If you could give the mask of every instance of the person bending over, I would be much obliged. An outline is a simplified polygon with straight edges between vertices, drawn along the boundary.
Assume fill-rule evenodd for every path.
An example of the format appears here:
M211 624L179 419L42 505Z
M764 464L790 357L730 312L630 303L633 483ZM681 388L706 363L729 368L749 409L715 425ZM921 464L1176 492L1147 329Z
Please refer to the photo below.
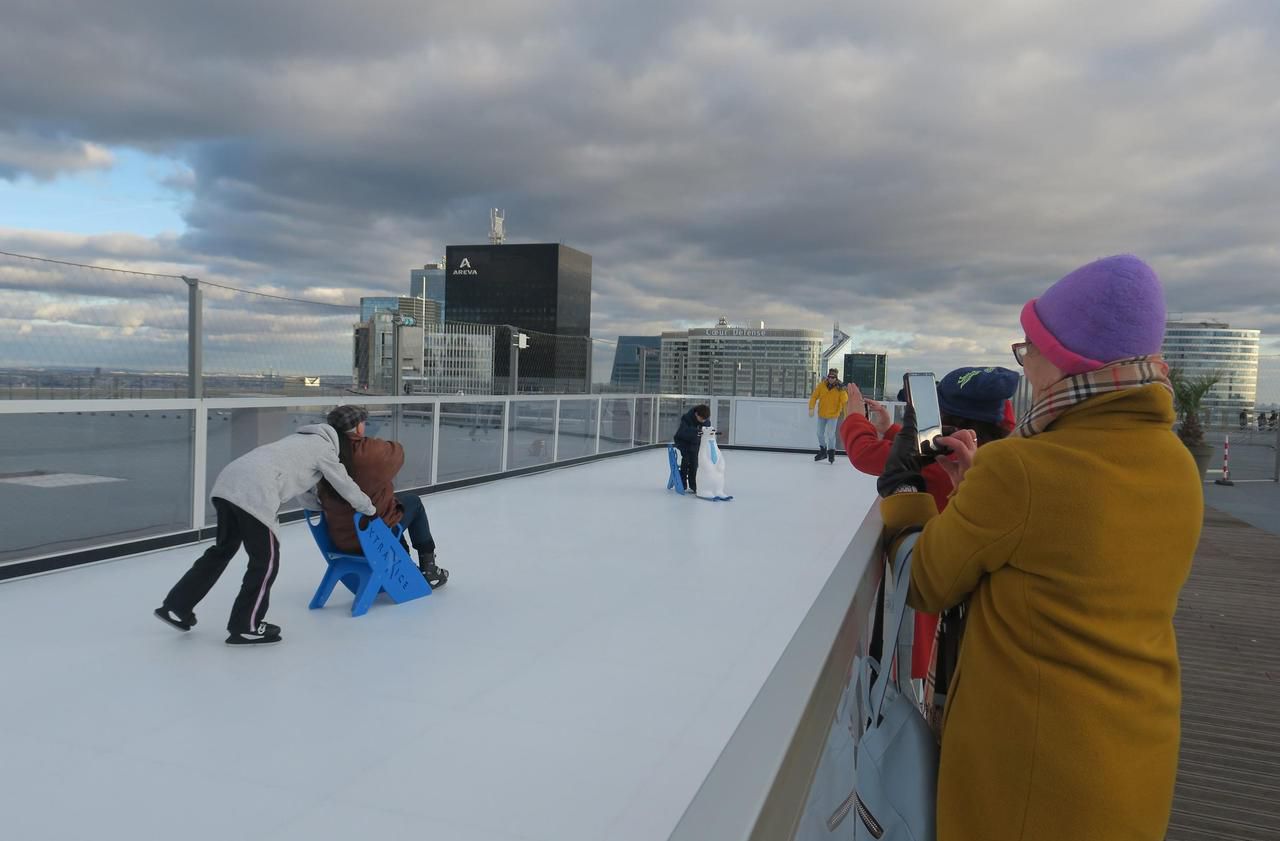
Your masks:
M280 626L265 622L271 588L279 569L278 511L287 501L302 496L305 506L315 508L313 488L323 478L353 511L374 515L374 503L352 480L339 458L339 436L328 423L301 426L296 433L254 449L229 463L218 476L210 493L217 517L216 540L174 586L153 614L171 626L187 632L196 624L195 606L206 596L243 543L248 555L248 566L228 621L228 644L268 644L282 641Z

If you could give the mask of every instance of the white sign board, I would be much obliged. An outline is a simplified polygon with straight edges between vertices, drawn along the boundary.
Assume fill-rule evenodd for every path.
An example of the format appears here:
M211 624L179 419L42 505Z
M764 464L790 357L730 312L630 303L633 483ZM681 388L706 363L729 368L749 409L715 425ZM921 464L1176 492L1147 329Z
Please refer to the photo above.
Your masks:
M320 377L303 377L303 383L305 387L320 387Z

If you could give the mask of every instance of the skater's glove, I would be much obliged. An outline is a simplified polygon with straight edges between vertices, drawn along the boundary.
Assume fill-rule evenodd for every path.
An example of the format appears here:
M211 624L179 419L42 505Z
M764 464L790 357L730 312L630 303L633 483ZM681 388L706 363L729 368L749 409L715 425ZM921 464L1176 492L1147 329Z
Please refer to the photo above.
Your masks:
M911 488L916 492L925 492L926 486L922 474L923 467L933 460L932 456L921 456L916 450L916 440L917 434L915 414L912 408L909 404L905 409L900 430L893 440L885 467L877 482L877 489L881 497L888 497Z

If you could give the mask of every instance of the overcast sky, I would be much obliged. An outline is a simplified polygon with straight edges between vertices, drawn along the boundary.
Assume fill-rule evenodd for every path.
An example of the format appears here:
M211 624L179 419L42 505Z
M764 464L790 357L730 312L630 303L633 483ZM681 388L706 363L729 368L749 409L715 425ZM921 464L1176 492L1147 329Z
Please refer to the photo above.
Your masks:
M336 303L406 289L408 269L443 254L445 244L484 241L489 207L506 208L510 241L564 241L594 257L593 334L603 337L730 321L829 330L836 319L867 348L889 350L892 370L1008 361L1020 305L1073 267L1102 255L1130 251L1149 259L1166 282L1171 311L1221 318L1280 338L1280 42L1280 3L1268 0L881 2L467 0L463 2L286 0L192 4L158 0L7 0L0 35L0 249L179 273ZM140 278L101 288L76 272L27 272L0 262L0 327L10 337L38 309L89 328L75 333L85 349L139 326L139 310L169 320L173 294ZM1280 402L1280 345L1267 341L1260 399Z

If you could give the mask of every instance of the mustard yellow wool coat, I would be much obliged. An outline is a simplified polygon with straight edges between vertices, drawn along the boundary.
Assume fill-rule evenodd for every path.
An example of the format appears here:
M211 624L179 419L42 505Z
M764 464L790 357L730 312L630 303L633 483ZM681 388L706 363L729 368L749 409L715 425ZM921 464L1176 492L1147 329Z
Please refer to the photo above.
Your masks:
M909 604L920 611L937 612L969 599L969 614L953 688L947 703L938 791L938 841L1162 841L1169 818L1180 739L1180 670L1172 618L1200 536L1203 505L1202 480L1188 451L1170 430L1175 417L1169 392L1155 385L1095 397L1066 412L1047 431L1028 439L1008 439L983 446L944 513L927 494L899 494L881 502L887 532L928 521L914 551Z

